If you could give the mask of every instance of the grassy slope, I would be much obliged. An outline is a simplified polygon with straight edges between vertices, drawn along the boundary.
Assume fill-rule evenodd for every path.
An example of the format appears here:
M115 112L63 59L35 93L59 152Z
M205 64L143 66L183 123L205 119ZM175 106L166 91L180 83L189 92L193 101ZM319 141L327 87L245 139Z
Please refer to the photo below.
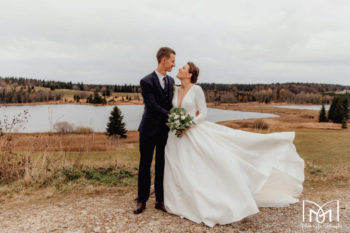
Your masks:
M316 188L343 187L350 182L350 130L298 130L296 136L295 143L298 152L305 161L306 165L305 173L306 177L305 186Z

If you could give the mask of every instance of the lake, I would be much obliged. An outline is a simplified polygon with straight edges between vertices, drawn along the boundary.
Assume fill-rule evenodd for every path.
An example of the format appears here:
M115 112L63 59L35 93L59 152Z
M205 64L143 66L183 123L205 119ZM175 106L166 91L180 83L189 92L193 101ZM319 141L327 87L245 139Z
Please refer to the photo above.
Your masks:
M0 119L4 132L3 121L5 118L12 120L14 116L26 110L28 110L29 115L27 123L24 124L25 128L17 128L11 131L14 132L23 132L27 133L38 132L54 132L53 125L57 122L66 121L76 126L84 126L92 128L96 132L105 132L107 123L109 120L110 113L114 106L100 106L88 105L66 104L58 104L56 105L37 105L15 106L0 106ZM209 108L208 113L207 120L213 122L232 120L248 119L253 118L260 118L279 117L278 115L272 114L224 110ZM140 122L144 106L142 105L120 105L118 106L121 111L128 130L137 130L138 126Z
M298 109L315 110L319 110L317 111L321 110L322 106L323 105L273 105L273 107L284 108L294 109ZM329 110L330 106L331 105L325 105L325 110Z

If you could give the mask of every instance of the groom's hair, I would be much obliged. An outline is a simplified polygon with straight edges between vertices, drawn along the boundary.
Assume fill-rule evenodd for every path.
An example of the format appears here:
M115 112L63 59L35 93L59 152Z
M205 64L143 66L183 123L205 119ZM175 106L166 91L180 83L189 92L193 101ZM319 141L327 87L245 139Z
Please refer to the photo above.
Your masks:
M169 58L171 54L172 54L176 55L175 51L173 49L166 47L162 47L158 50L157 55L157 57L156 55L158 61L158 65L160 63L162 58L164 57Z

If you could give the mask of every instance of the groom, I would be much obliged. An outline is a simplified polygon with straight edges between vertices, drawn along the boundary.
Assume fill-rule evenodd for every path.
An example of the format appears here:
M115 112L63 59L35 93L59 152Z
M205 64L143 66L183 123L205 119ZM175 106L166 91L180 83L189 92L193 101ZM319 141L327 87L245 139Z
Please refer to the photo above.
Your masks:
M158 67L152 73L141 79L140 84L142 94L145 106L145 110L138 130L140 134L139 139L140 162L139 166L138 183L138 191L137 204L133 214L139 214L145 209L148 198L149 200L151 180L150 168L152 162L154 149L156 149L155 161L155 189L156 201L155 208L162 210L166 212L164 205L163 188L164 166L164 151L168 136L169 129L166 124L170 109L172 108L173 86L175 82L173 78L166 75L166 72L171 72L172 68L175 67L175 51L167 47L161 47L157 53Z

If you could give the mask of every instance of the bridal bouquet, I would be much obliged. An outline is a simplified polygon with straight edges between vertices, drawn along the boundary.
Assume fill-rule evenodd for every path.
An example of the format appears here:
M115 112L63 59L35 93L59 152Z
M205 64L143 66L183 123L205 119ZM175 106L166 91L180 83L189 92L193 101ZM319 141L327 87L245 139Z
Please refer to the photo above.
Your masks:
M193 117L186 113L185 109L183 108L171 108L169 116L168 121L166 124L170 129L172 132L176 130L177 132L181 133L192 125L194 124L193 119ZM176 135L179 137L180 137L178 134Z

